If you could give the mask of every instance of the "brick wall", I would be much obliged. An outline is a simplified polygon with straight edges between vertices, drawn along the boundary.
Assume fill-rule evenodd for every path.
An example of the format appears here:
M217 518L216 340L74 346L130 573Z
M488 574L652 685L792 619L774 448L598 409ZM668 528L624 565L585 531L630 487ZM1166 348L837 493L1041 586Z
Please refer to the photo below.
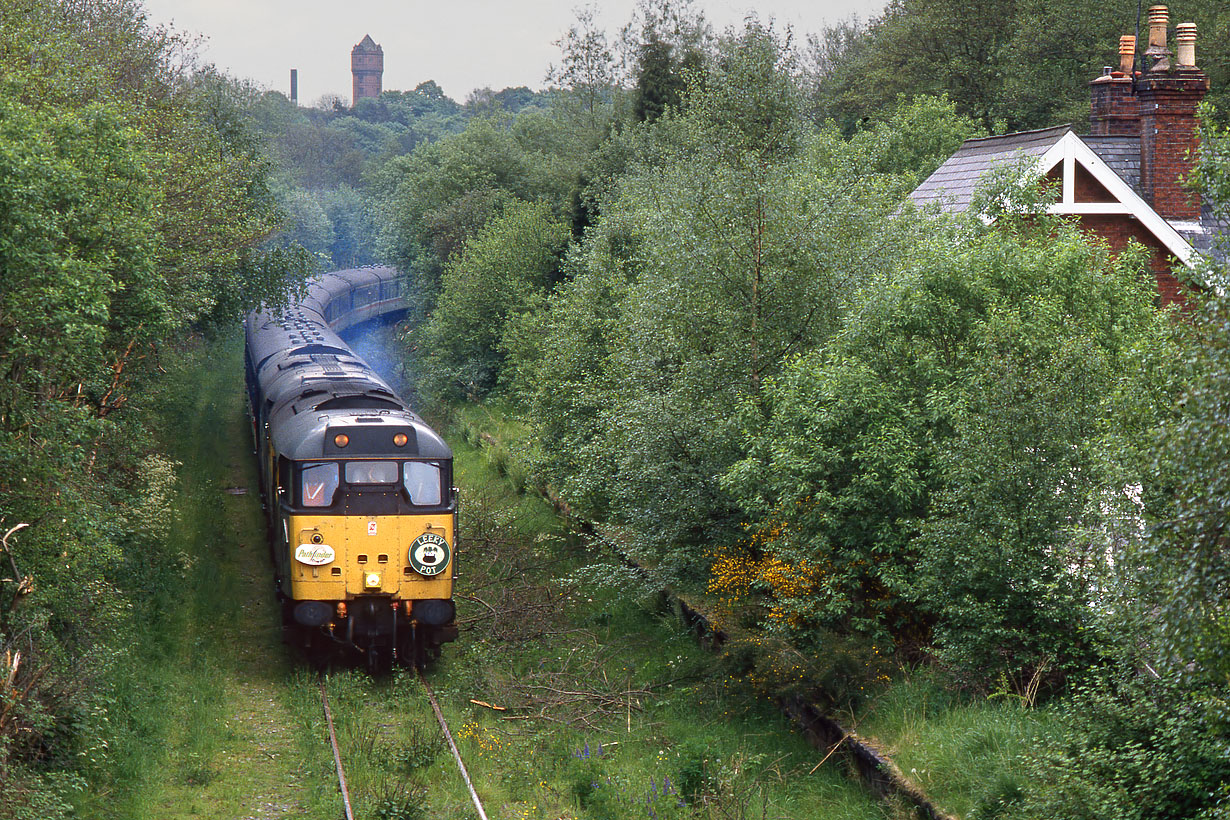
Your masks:
M1111 135L1139 136L1141 132L1140 111L1131 78L1117 73L1100 77L1091 82L1091 134L1099 136Z
M1199 220L1200 205L1198 196L1184 187L1183 179L1189 176L1198 143L1195 109L1208 90L1208 78L1200 70L1181 70L1163 74L1151 73L1142 78L1138 88L1141 122L1141 185L1144 199L1164 218L1176 220Z
M374 49L362 49L357 45L352 51L351 59L352 71L352 106L360 99L378 97L382 90L383 52L378 46Z
M1129 241L1134 240L1149 250L1149 266L1154 276L1160 305L1174 304L1187 305L1186 286L1180 283L1172 271L1172 267L1182 267L1180 263L1172 257L1159 240L1143 227L1138 220L1127 215L1084 215L1079 218L1083 229L1100 237L1107 241L1113 253L1117 254L1127 247Z

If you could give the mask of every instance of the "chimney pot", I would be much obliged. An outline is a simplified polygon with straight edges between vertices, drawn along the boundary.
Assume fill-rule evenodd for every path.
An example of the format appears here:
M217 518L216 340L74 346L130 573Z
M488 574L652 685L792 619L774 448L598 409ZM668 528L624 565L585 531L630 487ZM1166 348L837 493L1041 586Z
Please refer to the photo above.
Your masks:
M1132 74L1135 55L1136 43L1136 37L1133 35L1125 35L1120 38L1119 50L1120 60L1120 71L1128 75Z
M1111 135L1140 136L1140 117L1139 104L1136 98L1134 84L1130 76L1135 58L1135 36L1127 35L1120 38L1119 49L1121 71L1112 66L1105 66L1101 74L1090 82L1090 126L1091 134L1102 136Z
M1195 51L1195 44L1197 32L1197 27L1195 23L1184 23L1176 25L1177 58L1177 65L1181 68L1196 68Z
M1154 64L1149 70L1153 72L1166 72L1170 70L1170 64L1169 60L1170 52L1167 47L1168 7L1161 5L1150 7L1148 11L1149 27L1149 46L1145 55L1154 59Z
M1148 11L1149 27L1149 44L1150 48L1158 47L1165 48L1167 44L1168 8L1163 5L1151 6Z

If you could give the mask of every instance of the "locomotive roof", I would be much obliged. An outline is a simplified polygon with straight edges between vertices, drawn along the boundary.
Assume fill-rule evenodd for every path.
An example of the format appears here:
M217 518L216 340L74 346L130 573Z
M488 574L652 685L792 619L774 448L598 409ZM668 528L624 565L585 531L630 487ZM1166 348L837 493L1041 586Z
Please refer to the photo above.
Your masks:
M286 409L295 414L333 407L363 408L361 407L408 409L391 387L375 377L366 378L359 374L340 377L313 367L281 380L270 390L262 392L270 418L279 415Z
M451 449L360 356L356 355L324 319L331 301L348 295L353 290L394 280L398 274L392 267L371 267L332 272L319 276L309 285L307 297L278 314L264 309L250 314L245 321L249 362L276 451L292 459L391 457L452 458ZM347 430L350 445L339 449L331 443L339 430ZM407 443L398 449L392 437L399 432L407 435Z
M301 413L274 425L274 447L280 453L294 460L363 458L386 457L452 459L452 451L441 437L416 414L408 410L370 410L343 410ZM331 436L345 430L352 442L344 451L330 446ZM391 440L397 432L408 433L409 443L400 449Z
M322 314L314 310L306 309L301 305L295 305L288 308L279 316L266 311L257 312L250 315L245 323L248 348L253 367L258 373L274 356L287 355L313 348L310 352L334 352L340 354L350 353L348 346L325 322Z

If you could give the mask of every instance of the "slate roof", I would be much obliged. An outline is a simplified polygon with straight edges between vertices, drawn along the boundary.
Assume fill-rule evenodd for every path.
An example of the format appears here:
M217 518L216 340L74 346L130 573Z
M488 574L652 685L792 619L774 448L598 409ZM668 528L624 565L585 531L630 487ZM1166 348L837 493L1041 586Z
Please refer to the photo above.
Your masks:
M951 213L963 212L969 208L972 196L987 173L995 168L1027 158L1040 158L1065 133L1071 129L1067 124L1046 129L968 140L947 160L911 193L910 197L918 206L936 202L942 210Z
M1140 138L1131 136L1081 136L1082 141L1137 193L1142 194L1140 186Z
M382 47L374 42L368 33L360 43L355 46L353 51L358 52L376 52L382 54Z
M1223 264L1230 263L1230 224L1216 218L1209 204L1206 200L1201 209L1200 230L1194 231L1179 227L1179 233L1201 254L1212 258Z

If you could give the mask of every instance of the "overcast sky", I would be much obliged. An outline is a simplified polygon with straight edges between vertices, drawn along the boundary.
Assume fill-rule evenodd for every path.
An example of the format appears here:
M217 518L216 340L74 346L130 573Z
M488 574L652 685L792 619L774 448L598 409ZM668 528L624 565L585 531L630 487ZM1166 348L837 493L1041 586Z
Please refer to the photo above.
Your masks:
M574 0L523 0L519 2L491 2L484 0L185 0L145 0L151 21L205 37L201 55L228 73L289 94L289 69L299 69L299 102L310 105L326 94L339 94L349 103L351 91L350 51L367 33L384 48L383 89L409 90L428 79L436 80L448 95L461 102L476 88L541 87L548 67L560 60L556 42L575 19L574 10L585 3ZM694 3L718 31L741 21L752 7L764 21L770 17L791 26L799 37L855 14L864 21L882 11L883 0L698 0ZM636 0L603 0L599 20L611 40L630 17Z

